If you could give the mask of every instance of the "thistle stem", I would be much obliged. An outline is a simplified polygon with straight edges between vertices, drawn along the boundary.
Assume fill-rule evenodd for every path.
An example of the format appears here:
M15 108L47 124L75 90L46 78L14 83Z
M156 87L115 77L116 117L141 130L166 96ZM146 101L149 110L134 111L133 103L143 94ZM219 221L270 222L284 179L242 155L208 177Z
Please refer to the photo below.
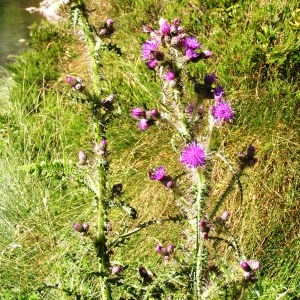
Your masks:
M201 233L199 223L203 216L204 207L205 205L203 196L203 192L205 184L205 177L203 171L203 170L198 169L196 172L197 182L197 186L196 207L196 211L197 215L196 220L197 220L196 225L197 238L196 239L196 298L197 300L201 299L201 280L203 275L204 265L203 255L204 253L204 241L201 237Z
M96 194L97 206L97 226L95 236L95 245L97 256L99 260L100 285L101 289L101 300L111 300L111 289L108 280L108 274L107 272L109 264L109 258L107 254L106 223L106 210L107 204L105 199L106 193L106 166L107 164L105 156L99 156L97 160L98 178L98 189ZM100 39L96 36L95 32L89 23L85 4L82 0L78 0L77 5L77 9L79 9L79 21L84 33L84 35L88 48L91 61L91 71L92 91L90 96L90 100L92 104L100 100L101 94L100 69L100 60L99 47L96 45L100 43ZM94 111L92 106L93 121L94 125L95 139L96 144L100 143L105 137L105 128L104 124L105 122L103 116L100 112Z

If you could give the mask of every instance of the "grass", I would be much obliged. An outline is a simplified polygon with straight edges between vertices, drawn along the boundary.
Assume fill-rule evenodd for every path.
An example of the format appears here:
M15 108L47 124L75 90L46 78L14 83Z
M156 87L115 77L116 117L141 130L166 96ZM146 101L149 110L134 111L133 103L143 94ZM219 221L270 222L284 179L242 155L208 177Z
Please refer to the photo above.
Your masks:
M108 17L115 18L116 32L112 40L123 50L121 56L111 52L103 54L103 94L115 93L122 114L114 119L108 132L110 168L108 185L123 182L126 202L138 210L138 218L131 221L121 209L114 209L109 217L114 229L112 234L156 218L163 218L177 214L179 209L174 195L148 179L147 170L166 163L171 174L179 174L178 155L170 147L171 129L155 128L144 133L137 131L135 122L128 116L131 108L137 106L155 108L160 95L159 84L140 60L140 44L147 36L141 31L144 23L156 25L160 15L169 20L179 16L189 32L198 35L205 48L213 50L215 54L207 63L190 65L190 71L199 83L207 72L215 71L218 76L218 82L223 85L236 112L236 120L230 128L222 128L215 137L214 149L223 153L234 162L239 151L244 150L251 142L257 149L258 162L242 178L244 199L241 205L238 189L234 189L230 197L226 198L222 208L231 211L230 227L246 256L260 260L262 266L258 281L240 299L282 299L295 300L300 298L299 229L299 99L299 28L291 29L297 7L297 1L202 1L200 6L198 1L122 1L116 0L102 10L100 1L91 1L91 8L96 8L90 16L98 25ZM14 84L9 86L9 100L1 104L0 179L1 193L0 216L1 244L0 253L0 299L98 299L97 282L92 276L85 276L85 271L91 272L96 264L92 244L72 231L71 223L93 219L91 194L82 181L76 166L78 149L84 149L90 154L93 148L88 110L85 104L70 98L63 82L66 74L83 77L88 83L89 73L85 47L71 29L64 25L57 26L44 23L39 27L34 26L28 49L10 68ZM115 252L112 259L126 266L130 284L114 287L114 299L132 293L132 287L136 287L139 279L136 268L143 265L158 274L158 283L167 272L176 271L176 265L163 265L154 251L158 239L164 244L172 242L176 247L176 259L184 261L183 238L182 232L186 225L185 220L151 226L134 236ZM208 212L213 209L217 196L226 185L227 171L221 162L213 166L214 179L209 192ZM230 258L230 250L220 245L220 255L227 258L231 268L223 282L231 282L238 273L237 262ZM187 299L188 289L184 283L176 282L177 292L173 299ZM233 294L223 295L217 288L209 299L237 299ZM193 99L192 86L187 86L188 101ZM212 263L219 261L217 255Z

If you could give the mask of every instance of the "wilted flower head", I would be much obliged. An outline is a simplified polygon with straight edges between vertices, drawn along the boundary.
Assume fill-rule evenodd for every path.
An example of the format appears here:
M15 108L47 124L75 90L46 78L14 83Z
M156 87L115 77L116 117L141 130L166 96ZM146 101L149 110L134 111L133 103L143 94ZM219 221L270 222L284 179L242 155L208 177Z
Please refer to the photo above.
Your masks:
M206 157L205 148L203 144L200 144L195 141L192 141L191 143L184 148L181 154L180 161L182 163L186 165L190 168L204 167L206 162Z
M205 50L199 54L199 58L202 59L206 59L210 58L213 54L213 52L209 50Z
M185 109L185 113L190 116L193 114L195 107L196 106L192 104L188 104L190 105L187 105ZM204 113L204 109L203 106L199 106L198 109L197 113L198 117L202 117Z
M114 108L113 103L113 99L114 101L115 96L114 94L110 94L110 95L106 97L106 98L101 101L102 106L106 109L110 111L112 111Z
M217 77L216 76L216 75L212 73L213 74L209 74L204 77L204 83L207 85L211 85L216 82Z
M254 157L256 152L256 151L255 147L250 144L248 148L246 153L242 152L239 152L239 158L242 164L250 166L253 166L257 161L258 160Z
M109 37L113 34L115 30L113 26L114 22L114 20L110 18L108 19L107 19L105 23L104 23L102 27L100 27L99 32L99 36L104 37Z
M112 195L115 197L120 197L122 194L123 187L122 183L117 183L119 184L114 184L111 190Z
M141 267L139 268L138 269L139 273L142 278L144 283L149 283L154 279L152 278L153 276L152 272L151 272L147 270L146 269L145 267Z
M111 27L114 23L114 20L110 18L108 19L107 19L106 23L107 27Z
M165 260L169 260L171 255L174 251L175 247L173 244L169 244L169 245L165 247L165 246L160 245L156 246L155 250L156 252L157 253L163 256Z
M224 212L223 210L223 212L220 217L220 218L223 222L227 222L229 220L230 214L226 209Z
M215 102L217 103L215 105L211 107L211 113L215 120L215 122L221 125L227 122L232 122L234 117L233 111L231 107L230 103L223 101L219 102Z

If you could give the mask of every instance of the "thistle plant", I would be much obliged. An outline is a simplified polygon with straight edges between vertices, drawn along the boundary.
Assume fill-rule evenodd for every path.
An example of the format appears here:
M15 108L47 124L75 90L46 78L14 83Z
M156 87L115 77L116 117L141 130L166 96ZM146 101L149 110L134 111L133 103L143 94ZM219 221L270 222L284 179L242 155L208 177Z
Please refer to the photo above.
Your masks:
M161 17L159 21L159 28L155 29L147 24L143 28L144 32L149 35L149 39L142 44L142 58L150 72L154 72L159 79L161 87L161 100L158 104L159 110L155 109L155 116L148 111L138 107L133 108L131 112L132 117L138 120L138 128L143 131L156 124L161 125L166 124L174 129L172 144L178 156L178 160L185 169L184 174L186 179L192 187L182 193L179 184L166 171L166 166L161 166L149 171L150 179L160 181L165 187L173 189L180 205L191 226L186 232L190 245L189 250L193 259L189 261L192 272L193 299L203 299L207 297L208 293L204 283L208 268L210 250L207 244L207 240L222 241L233 248L236 252L236 260L241 260L241 269L246 272L240 282L255 281L254 272L259 269L259 262L242 260L243 256L233 236L227 231L228 239L210 235L211 229L219 227L226 228L225 224L230 214L226 210L220 217L216 216L233 184L237 182L242 196L242 189L239 177L246 166L255 163L255 149L251 144L246 153L239 153L240 161L236 169L223 155L212 148L212 140L214 136L214 132L224 126L228 126L234 122L235 114L230 102L226 99L224 89L216 84L218 78L213 72L205 76L202 83L197 83L189 72L189 64L202 63L213 55L213 51L205 50L196 37L186 33L179 18L174 19L171 23ZM209 182L211 180L209 171L215 159L221 159L228 167L232 174L232 180L219 199L213 199L215 207L209 215L207 208ZM192 80L197 98L193 103L186 103L187 83ZM155 252L169 258L169 254L165 247L158 245Z
M87 9L84 1L78 0L68 2L73 18L73 24L75 29L78 24L82 31L83 38L88 48L91 66L91 87L86 86L81 78L77 77L67 76L66 81L77 95L76 98L81 98L88 102L94 128L94 157L90 163L84 150L80 150L78 154L78 163L79 167L89 166L90 174L87 174L88 181L87 186L94 192L95 208L96 215L94 224L94 228L91 234L99 264L99 268L96 273L99 274L101 297L107 300L111 299L111 288L108 280L110 273L116 274L120 272L118 266L111 267L107 247L107 235L108 225L107 214L109 207L109 191L107 190L106 175L108 170L106 133L108 124L113 115L114 107L114 100L115 96L111 94L102 99L101 64L101 52L107 50L110 44L105 43L104 39L109 37L114 33L113 20L109 19L105 22L103 27L98 30L89 23ZM91 230L89 222L73 224L73 229L84 234ZM111 193L112 199L115 195L114 189ZM120 185L117 190L120 192L122 188Z

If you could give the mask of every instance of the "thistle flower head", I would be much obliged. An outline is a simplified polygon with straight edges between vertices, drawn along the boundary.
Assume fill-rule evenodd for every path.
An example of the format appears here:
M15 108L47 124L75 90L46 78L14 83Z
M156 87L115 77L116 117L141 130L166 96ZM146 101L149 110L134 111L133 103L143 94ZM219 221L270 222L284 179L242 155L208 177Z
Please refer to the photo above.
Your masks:
M151 110L146 112L147 117L150 118L158 119L160 118L160 114L158 110L156 109L151 109Z
M221 101L224 95L224 93L225 93L223 88L219 86L217 86L214 90L214 100L217 102Z
M212 115L215 120L215 122L221 125L227 122L232 122L234 117L233 111L231 107L230 103L223 101L219 102L215 102L217 103L215 105L211 107L211 111Z
M150 171L149 174L151 180L157 180L159 181L163 179L165 175L166 168L164 166L160 166L154 170Z
M114 275L116 275L120 273L122 269L121 268L119 265L116 265L111 268L111 273Z
M149 69L154 70L155 70L159 63L158 60L154 59L150 60L145 64L147 65Z
M191 48L187 48L185 51L185 58L188 60L194 61L198 61L198 60L200 56L200 54L196 52L195 51L195 50Z
M146 114L147 113L143 110L145 109L139 108L133 108L131 111L131 115L134 119L145 118Z
M114 24L114 20L110 18L106 20L106 24L109 28L110 27Z
M150 120L143 118L139 120L138 126L141 131L146 131L149 127L151 124Z
M145 60L153 60L151 59L162 60L163 58L163 53L158 51L158 48L160 44L161 43L155 40L149 40L151 41L147 41L142 44L142 59Z
M161 18L159 21L160 29L159 27L159 32L162 36L169 35L170 35L170 25L165 19Z
M201 47L199 42L197 38L189 36L187 38L186 36L182 42L182 47L186 47L184 48L195 50L200 48Z
M181 163L186 165L190 168L204 167L206 162L206 157L205 148L203 144L200 144L195 141L192 141L191 143L184 148L181 154L180 161Z
M175 72L171 70L172 71L169 71L163 74L163 79L168 82L169 85L173 87L176 85L176 81Z
M213 72L212 74L209 74L204 77L204 83L207 85L211 85L216 82L217 77L216 76Z

